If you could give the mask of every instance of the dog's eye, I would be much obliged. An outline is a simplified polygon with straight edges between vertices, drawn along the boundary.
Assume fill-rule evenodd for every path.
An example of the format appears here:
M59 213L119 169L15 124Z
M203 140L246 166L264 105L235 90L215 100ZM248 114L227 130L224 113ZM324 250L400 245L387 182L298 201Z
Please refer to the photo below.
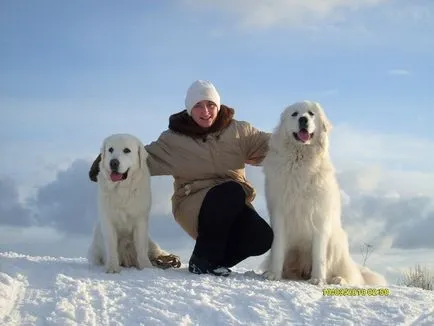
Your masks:
M130 153L132 151L128 148L124 148L123 152L126 154Z
M308 113L310 116L314 116L314 113L312 111L308 111Z
M291 115L292 117L296 117L298 114L297 110L296 112L292 113Z
M107 150L111 153L113 153L113 149L114 151L113 147L111 147Z

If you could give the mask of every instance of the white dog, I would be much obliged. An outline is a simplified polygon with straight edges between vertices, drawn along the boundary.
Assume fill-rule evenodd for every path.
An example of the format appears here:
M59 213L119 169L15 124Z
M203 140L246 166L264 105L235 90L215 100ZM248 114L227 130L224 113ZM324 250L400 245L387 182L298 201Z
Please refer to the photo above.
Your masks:
M278 125L271 136L269 151L263 163L264 168L267 205L274 234L274 239L270 254L266 261L266 269L265 276L271 279L308 279L310 283L320 285L327 283L332 284L365 285L387 285L384 277L356 264L350 256L347 236L341 225L341 212L340 191L329 155L328 146L328 132L331 126L321 106L316 102L305 101L296 103L286 108L282 114Z
M104 265L108 273L119 273L121 267L135 267L139 269L152 266L150 258L168 254L151 240L148 234L148 225L151 202L150 176L146 160L148 155L142 143L136 137L126 134L114 134L104 140L101 149L101 160L99 164L98 185L99 219L94 229L93 240L89 250L88 257L91 264Z

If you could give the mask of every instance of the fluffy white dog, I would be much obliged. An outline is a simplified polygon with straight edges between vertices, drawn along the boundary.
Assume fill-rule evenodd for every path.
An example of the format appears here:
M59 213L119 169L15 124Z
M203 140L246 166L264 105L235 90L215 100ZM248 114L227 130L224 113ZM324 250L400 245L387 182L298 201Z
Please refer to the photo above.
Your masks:
M150 258L168 254L149 238L148 225L151 202L150 176L146 160L148 155L141 141L132 135L124 134L114 134L104 140L101 149L101 160L99 164L98 187L99 218L94 229L93 240L88 253L88 258L91 263L98 265L104 265L108 273L120 273L121 266L141 269L152 266Z
M280 120L271 137L269 151L263 163L264 168L267 205L274 234L274 239L269 257L267 256L265 276L271 279L306 279L313 284L322 285L326 283L333 284L364 285L387 285L384 277L356 264L350 256L347 236L341 225L341 210L340 191L329 155L328 144L328 132L331 126L321 106L315 102L305 101L296 103L286 108L281 115Z

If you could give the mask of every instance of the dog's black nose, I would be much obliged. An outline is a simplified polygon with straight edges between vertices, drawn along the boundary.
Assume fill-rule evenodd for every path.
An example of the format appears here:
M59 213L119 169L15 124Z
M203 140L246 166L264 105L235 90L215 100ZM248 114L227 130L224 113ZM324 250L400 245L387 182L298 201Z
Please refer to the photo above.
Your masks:
M307 129L308 125L308 119L304 116L303 116L299 118L299 124L300 128L303 128Z
M119 167L120 163L118 159L111 159L110 162L110 167L113 171L117 171Z

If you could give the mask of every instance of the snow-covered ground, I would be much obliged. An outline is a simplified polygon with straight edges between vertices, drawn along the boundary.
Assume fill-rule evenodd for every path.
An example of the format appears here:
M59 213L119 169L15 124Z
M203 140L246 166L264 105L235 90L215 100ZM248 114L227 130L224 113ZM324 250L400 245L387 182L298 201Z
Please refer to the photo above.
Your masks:
M242 268L236 268L229 278L189 274L184 265L178 270L168 270L148 269L141 271L133 269L123 269L119 275L108 275L102 269L89 266L84 258L61 258L29 256L9 252L0 254L0 325L194 325L434 325L434 292L390 285L390 296L324 296L321 288L302 282L275 282L263 280L260 275Z

